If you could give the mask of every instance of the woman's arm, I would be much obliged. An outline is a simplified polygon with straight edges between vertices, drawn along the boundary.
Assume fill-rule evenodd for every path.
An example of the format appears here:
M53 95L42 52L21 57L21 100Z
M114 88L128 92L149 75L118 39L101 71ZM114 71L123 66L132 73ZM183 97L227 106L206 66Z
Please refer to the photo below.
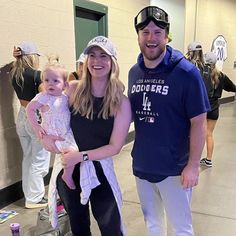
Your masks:
M77 72L71 72L73 73L70 73L68 77L68 81L78 80L78 75L76 78L76 74L73 74Z
M131 121L131 110L130 103L127 97L124 96L122 100L121 106L115 117L114 124L109 144L96 149L86 151L89 157L89 160L100 160L118 154L123 146L128 133L129 128ZM73 166L83 160L83 156L82 152L74 151L67 153L63 155L62 159L62 163L64 167L68 167Z
M53 135L43 135L41 139L41 142L44 148L48 151L54 153L59 153L57 154L61 153L55 144L55 141L63 141L65 140L61 137Z
M223 84L223 89L228 92L236 92L236 85L229 79L227 75L222 72Z

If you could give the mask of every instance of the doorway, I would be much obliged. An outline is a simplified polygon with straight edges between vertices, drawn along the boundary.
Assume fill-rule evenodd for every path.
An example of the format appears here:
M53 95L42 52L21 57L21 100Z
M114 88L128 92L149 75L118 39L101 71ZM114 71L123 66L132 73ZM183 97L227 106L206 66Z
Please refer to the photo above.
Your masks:
M98 35L108 36L107 35L107 29L108 31L107 22L108 7L104 5L96 3L90 1L80 0L74 0L74 18L75 32L76 58L78 59L80 54L81 54L89 41L94 37Z

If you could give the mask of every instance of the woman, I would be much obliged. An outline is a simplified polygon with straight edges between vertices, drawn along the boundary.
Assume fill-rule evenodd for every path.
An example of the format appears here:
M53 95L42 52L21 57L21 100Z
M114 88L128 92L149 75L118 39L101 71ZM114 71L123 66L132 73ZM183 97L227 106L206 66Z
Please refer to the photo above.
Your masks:
M214 84L214 91L213 96L209 98L210 103L211 107L211 111L207 113L207 135L206 139L207 149L207 157L202 159L200 162L202 166L203 165L208 167L212 167L212 160L214 145L213 131L214 131L217 121L219 117L219 99L222 95L222 91L224 90L230 92L236 92L236 86L227 76L227 75L217 69L216 65L217 59L216 55L212 52L209 52L205 54L205 59L206 63L210 66L212 71L211 76L212 79Z
M90 194L89 199L93 214L98 224L102 236L118 236L125 235L123 224L121 218L121 193L116 178L113 166L112 156L117 154L121 150L126 138L131 120L131 110L128 98L123 94L124 86L119 79L119 69L116 58L116 51L112 43L108 38L101 36L97 36L89 42L84 52L86 56L83 74L81 80L71 82L67 93L69 97L71 110L71 127L77 144L80 151L73 151L66 153L62 156L62 163L65 168L76 165L73 175L73 179L76 186L76 190L69 189L61 177L62 173L61 171L57 178L57 189L70 219L71 228L73 235L80 236L91 236L90 226L89 207L89 202L81 201L81 180L81 175L85 176L81 171L80 166L84 163L91 163L90 167L86 170L88 178L87 184L90 189ZM54 152L58 152L55 143L57 137L44 135L42 141L47 149Z
M81 53L79 59L76 61L77 65L77 71L75 71L69 74L69 81L76 80L77 80L81 79L83 70L83 66L85 58L85 57L84 53Z
M186 55L186 58L195 65L198 69L203 79L207 92L209 98L212 97L214 90L213 81L211 78L211 69L209 65L205 64L203 52L201 44L198 42L194 41L188 45L188 51Z
M12 84L21 105L16 122L16 129L19 137L23 152L22 173L22 182L25 199L25 208L35 208L47 206L47 201L44 197L45 191L43 178L49 171L50 153L43 148L27 119L25 108L38 92L42 90L40 75L40 71L37 70L39 65L39 53L35 45L30 42L23 42L18 47L18 49L15 48L13 54L16 58L16 59L11 70Z
M205 65L204 60L202 48L201 44L198 42L195 41L191 43L188 46L188 51L186 55L186 58L199 68L199 69Z

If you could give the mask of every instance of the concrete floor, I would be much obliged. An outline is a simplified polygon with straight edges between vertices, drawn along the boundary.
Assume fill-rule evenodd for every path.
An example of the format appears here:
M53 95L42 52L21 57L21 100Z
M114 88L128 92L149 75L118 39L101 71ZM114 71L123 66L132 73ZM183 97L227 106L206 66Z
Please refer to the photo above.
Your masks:
M201 167L200 180L199 184L194 190L192 204L193 223L196 236L236 236L236 144L236 102L232 103L221 105L220 113L220 117L215 130L215 144L213 166L212 168L205 168ZM125 146L119 156L114 159L115 167L120 185L122 190L124 203L123 214L127 232L127 236L146 236L144 223L136 190L134 178L132 174L130 152L132 143ZM6 236L10 235L9 224L13 222L19 222L21 225L21 236L33 236L34 234L38 210L23 209L23 200L20 200L4 208L10 210L15 210L20 214L0 225L0 236ZM92 225L93 236L98 236L100 235L95 222L93 220Z

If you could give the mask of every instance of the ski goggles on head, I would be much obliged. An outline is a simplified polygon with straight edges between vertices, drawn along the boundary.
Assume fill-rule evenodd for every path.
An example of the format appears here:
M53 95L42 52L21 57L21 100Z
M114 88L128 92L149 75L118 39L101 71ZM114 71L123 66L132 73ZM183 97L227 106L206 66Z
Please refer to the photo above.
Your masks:
M168 15L165 11L160 8L153 6L149 6L141 10L135 18L134 21L136 31L138 32L138 30L142 29L149 24L150 21L152 21L159 27L163 29L166 28L168 33L169 31L169 22Z

